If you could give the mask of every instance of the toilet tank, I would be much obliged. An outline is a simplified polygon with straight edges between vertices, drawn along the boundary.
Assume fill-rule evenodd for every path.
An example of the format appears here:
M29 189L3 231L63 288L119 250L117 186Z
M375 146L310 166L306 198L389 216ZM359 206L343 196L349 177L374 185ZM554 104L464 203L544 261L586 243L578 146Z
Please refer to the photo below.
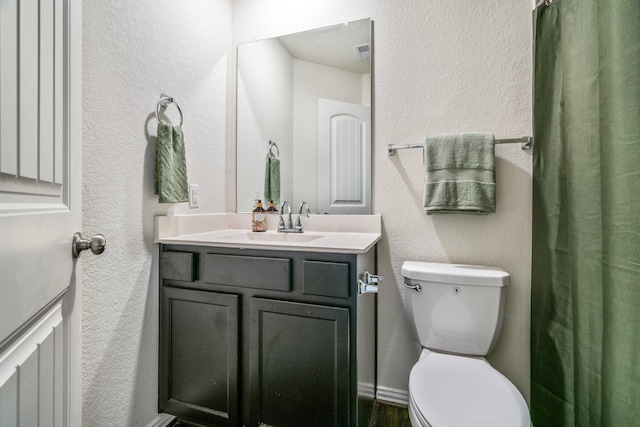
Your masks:
M506 287L510 282L510 275L500 268L480 266L406 261L402 267L406 312L415 337L422 346L430 349L460 354L484 356L490 352L497 342L502 325L506 293Z

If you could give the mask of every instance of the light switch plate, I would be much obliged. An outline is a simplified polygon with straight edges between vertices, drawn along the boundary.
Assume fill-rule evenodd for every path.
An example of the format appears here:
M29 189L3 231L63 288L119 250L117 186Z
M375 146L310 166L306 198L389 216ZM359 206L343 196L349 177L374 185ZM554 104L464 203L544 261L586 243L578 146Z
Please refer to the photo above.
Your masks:
M189 207L192 208L198 208L199 206L199 185L197 184L189 184Z

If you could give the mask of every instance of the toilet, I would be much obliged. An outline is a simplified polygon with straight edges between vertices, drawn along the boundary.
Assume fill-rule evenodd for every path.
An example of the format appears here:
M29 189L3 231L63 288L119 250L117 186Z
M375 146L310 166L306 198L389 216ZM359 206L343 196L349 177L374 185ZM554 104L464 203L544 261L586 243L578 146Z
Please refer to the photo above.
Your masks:
M506 293L511 278L504 270L492 267L406 261L402 266L407 316L415 337L423 348L418 361L411 370L409 381L409 415L413 427L530 427L528 407L522 396L513 384L483 358L496 345L502 325Z

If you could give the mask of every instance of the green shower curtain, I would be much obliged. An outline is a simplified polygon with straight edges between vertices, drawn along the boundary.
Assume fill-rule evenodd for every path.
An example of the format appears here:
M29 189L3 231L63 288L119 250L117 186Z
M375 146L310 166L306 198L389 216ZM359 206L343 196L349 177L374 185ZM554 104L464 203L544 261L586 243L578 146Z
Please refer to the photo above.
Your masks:
M551 5L538 7L534 13L534 137L531 365L531 416L535 427L571 426L640 427L640 0L555 0Z

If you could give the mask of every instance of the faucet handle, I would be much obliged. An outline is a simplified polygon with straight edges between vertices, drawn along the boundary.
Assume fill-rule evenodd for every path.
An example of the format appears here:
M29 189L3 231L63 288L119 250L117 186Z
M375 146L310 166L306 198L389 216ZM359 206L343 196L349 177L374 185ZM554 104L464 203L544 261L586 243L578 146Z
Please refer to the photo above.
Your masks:
M289 213L291 210L290 205L288 201L284 200L283 200L280 205L280 211L278 227L278 232L284 231L286 228L284 218L283 216L284 212L284 208L285 206L289 206Z
M300 232L302 232L301 216L303 215L303 209L306 205L305 217L309 217L310 211L308 203L304 200L300 205L299 212L298 216L296 220L295 226L294 228Z
M306 205L305 216L308 217L309 217L310 211L309 204L305 201L303 201L300 205L299 211L299 215L302 215L303 213L303 209Z

